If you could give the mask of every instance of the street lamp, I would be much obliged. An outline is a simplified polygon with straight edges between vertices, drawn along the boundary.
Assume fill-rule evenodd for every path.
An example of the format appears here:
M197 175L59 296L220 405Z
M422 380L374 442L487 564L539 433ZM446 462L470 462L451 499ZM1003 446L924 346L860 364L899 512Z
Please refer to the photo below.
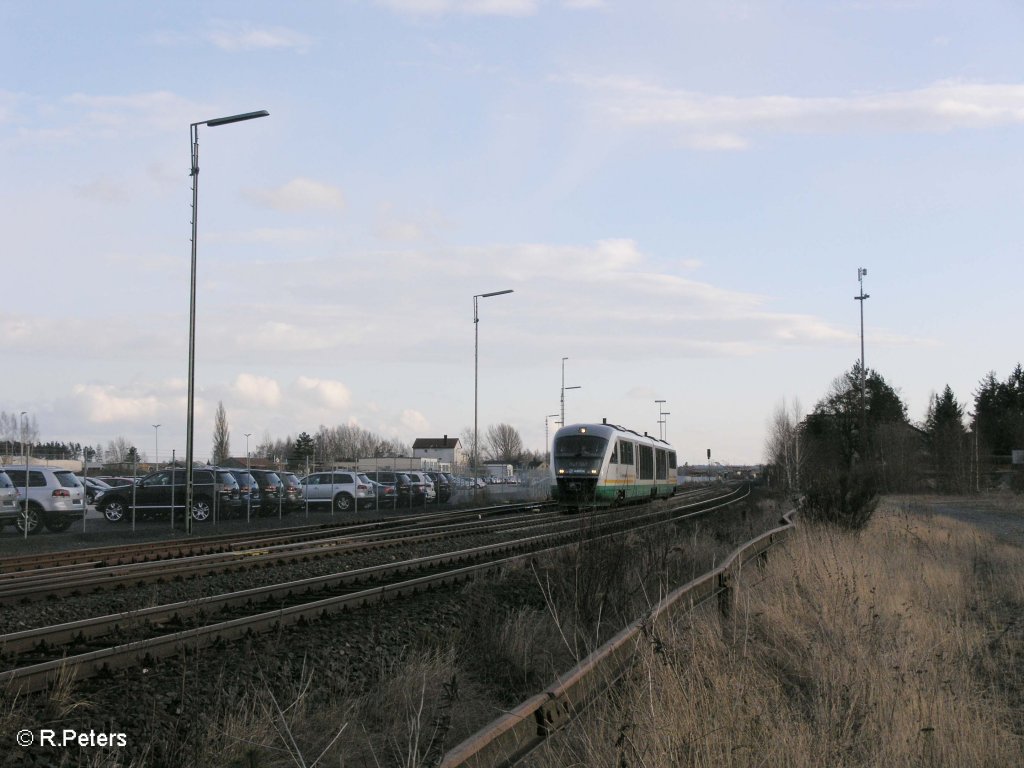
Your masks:
M188 379L186 443L186 483L185 528L188 533L192 533L193 475L194 392L195 340L196 291L197 235L199 154L198 128L201 124L212 127L264 117L270 114L265 110L247 113L190 123L192 196L191 244L191 272L190 295Z
M250 524L251 512L251 497L253 492L253 488L252 484L253 480L251 473L249 446L249 439L252 433L245 433L246 443L246 469L248 477L248 482L250 483L249 492L247 499L247 524Z
M659 437L663 440L667 440L667 421L665 417L671 414L663 410L663 406L667 401L663 399L657 399L654 401L659 407Z
M562 357L561 360L562 369L561 384L561 391L560 400L561 408L560 425L565 427L565 417L564 413L565 407L565 390L580 389L580 385L565 387L565 362L570 358L566 357Z
M473 453L473 470L474 480L478 475L478 360L478 326L479 322L478 309L478 299L513 293L513 288L498 291L475 295L473 297L474 321L475 348L474 355L474 430Z
M155 449L153 465L154 463L154 469L158 466L159 462L158 443L158 430L161 425L159 424L155 424L151 426L153 426L155 431Z
M549 431L548 420L559 415L560 414L551 414L545 416L545 441L547 460L548 465L550 468L551 455L550 444L548 435Z
M29 411L22 411L22 418L22 451L25 455L25 508L22 512L22 526L25 530L25 541L29 541L29 451L26 446L25 437L29 430Z
M866 440L866 376L864 346L864 301L871 297L864 293L863 284L863 278L868 273L866 268L858 267L858 280L860 287L860 294L854 297L860 304L860 331L861 353L860 366L861 364L861 382L862 440Z

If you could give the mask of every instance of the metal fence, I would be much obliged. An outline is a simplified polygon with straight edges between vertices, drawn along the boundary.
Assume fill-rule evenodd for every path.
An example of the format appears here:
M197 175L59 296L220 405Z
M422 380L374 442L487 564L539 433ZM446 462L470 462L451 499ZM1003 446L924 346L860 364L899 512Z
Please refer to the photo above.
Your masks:
M646 616L630 625L558 679L544 691L535 695L468 738L445 755L440 764L441 768L478 768L514 765L575 717L580 711L603 695L629 668L638 646L651 626L675 616L681 615L706 602L717 600L718 609L727 616L733 608L736 585L743 567L752 560L766 561L769 550L793 531L795 510L784 516L777 527L743 544L716 568L678 588L667 596Z

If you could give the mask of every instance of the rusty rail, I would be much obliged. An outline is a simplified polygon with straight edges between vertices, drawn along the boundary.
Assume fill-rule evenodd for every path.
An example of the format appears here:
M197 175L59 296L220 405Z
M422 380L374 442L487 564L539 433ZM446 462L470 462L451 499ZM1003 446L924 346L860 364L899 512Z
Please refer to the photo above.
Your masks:
M373 586L354 592L304 601L300 604L266 610L250 615L65 657L0 671L0 688L27 693L45 688L59 676L72 680L89 676L102 669L117 669L177 654L184 648L198 649L217 641L227 641L246 634L289 625L302 621L314 621L323 615L470 579L479 573L549 551L577 539L578 531L570 529L401 563L318 577L199 600L96 618L0 636L0 652L21 653L41 642L57 645L76 638L85 639L105 634L113 627L153 619L158 620L200 613L219 604L247 603L259 594L278 598L321 585L337 585L378 573L455 562L483 554L511 552L523 552L393 583ZM709 513L747 497L745 492L733 492L725 496L675 508L669 519L680 520ZM598 537L618 535L625 528L635 529L667 522L661 512L609 523Z
M637 648L644 640L644 634L660 620L687 612L717 596L719 611L728 616L733 607L736 582L744 564L756 558L763 562L772 546L786 538L795 528L792 511L784 516L777 527L741 545L719 566L671 592L646 616L634 622L558 679L544 691L530 698L484 727L448 752L441 761L440 768L489 768L514 766L598 698L628 670Z

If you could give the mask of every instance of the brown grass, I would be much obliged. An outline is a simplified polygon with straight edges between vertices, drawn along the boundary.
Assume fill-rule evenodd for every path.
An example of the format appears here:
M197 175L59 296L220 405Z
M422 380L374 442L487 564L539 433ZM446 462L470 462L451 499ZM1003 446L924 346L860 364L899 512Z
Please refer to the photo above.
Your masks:
M740 592L731 621L705 610L676 625L657 627L662 645L645 649L629 683L619 687L613 699L595 708L532 760L536 766L955 766L1020 766L1024 750L1022 710L1024 686L1024 633L1019 621L1024 602L1024 561L1021 548L999 543L967 525L942 517L911 513L908 504L884 502L867 528L858 534L805 525L783 550L774 550L764 573L748 569Z

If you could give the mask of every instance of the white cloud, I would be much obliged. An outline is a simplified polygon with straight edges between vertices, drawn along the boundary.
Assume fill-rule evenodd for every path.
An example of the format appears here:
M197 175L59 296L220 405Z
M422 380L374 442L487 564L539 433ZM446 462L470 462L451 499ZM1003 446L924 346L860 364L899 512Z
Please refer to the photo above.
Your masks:
M237 376L233 387L234 393L249 404L273 408L278 406L281 401L281 389L276 380L270 378L246 373L242 373Z
M24 97L9 91L0 90L0 125L7 123L13 122L17 113L17 109Z
M304 52L312 45L312 39L306 35L284 27L262 27L243 22L229 22L222 21L214 23L213 28L205 34L206 39L219 48L228 52L269 49L290 49Z
M203 114L203 108L188 100L168 91L153 91L121 96L107 96L83 94L74 94L67 99L68 104L85 109L84 121L88 129L115 136L120 139L144 130L181 131L182 115Z
M995 84L943 81L915 90L859 94L835 97L806 97L782 95L747 97L722 96L669 88L647 82L607 76L603 78L575 78L571 81L597 94L598 107L623 124L672 126L680 129L682 145L699 150L745 149L750 143L746 134L761 132L814 133L891 132L936 132L970 128L980 129L1024 122L1024 84Z
M337 187L310 179L298 177L275 189L249 190L244 193L249 199L276 210L287 212L296 212L308 210L345 210L345 199L341 190Z
M537 13L539 0L378 0L378 5L409 15L431 15L436 16L453 13L471 15L527 16Z
M204 236L204 241L221 243L248 244L266 244L286 248L292 248L296 246L307 246L329 242L336 237L335 233L328 229L298 228L271 228L257 227L242 231L226 232L213 232Z
M305 377L298 377L295 383L295 388L301 396L315 398L320 407L343 409L351 405L351 392L342 382Z
M112 385L103 386L97 385L75 385L72 390L73 396L83 404L88 421L95 423L109 423L143 421L152 417L158 413L161 401L154 395L130 396L117 393Z
M412 409L406 409L401 412L400 421L401 425L408 433L417 434L423 434L428 431L430 424L429 420L419 411Z
M131 190L126 186L106 178L102 178L85 184L75 185L73 188L76 194L83 198L106 203L123 203L132 199Z
M373 228L374 234L380 239L391 242L412 243L433 239L434 235L448 228L450 223L440 214L433 210L408 214L396 211L391 203L383 203L378 208Z

